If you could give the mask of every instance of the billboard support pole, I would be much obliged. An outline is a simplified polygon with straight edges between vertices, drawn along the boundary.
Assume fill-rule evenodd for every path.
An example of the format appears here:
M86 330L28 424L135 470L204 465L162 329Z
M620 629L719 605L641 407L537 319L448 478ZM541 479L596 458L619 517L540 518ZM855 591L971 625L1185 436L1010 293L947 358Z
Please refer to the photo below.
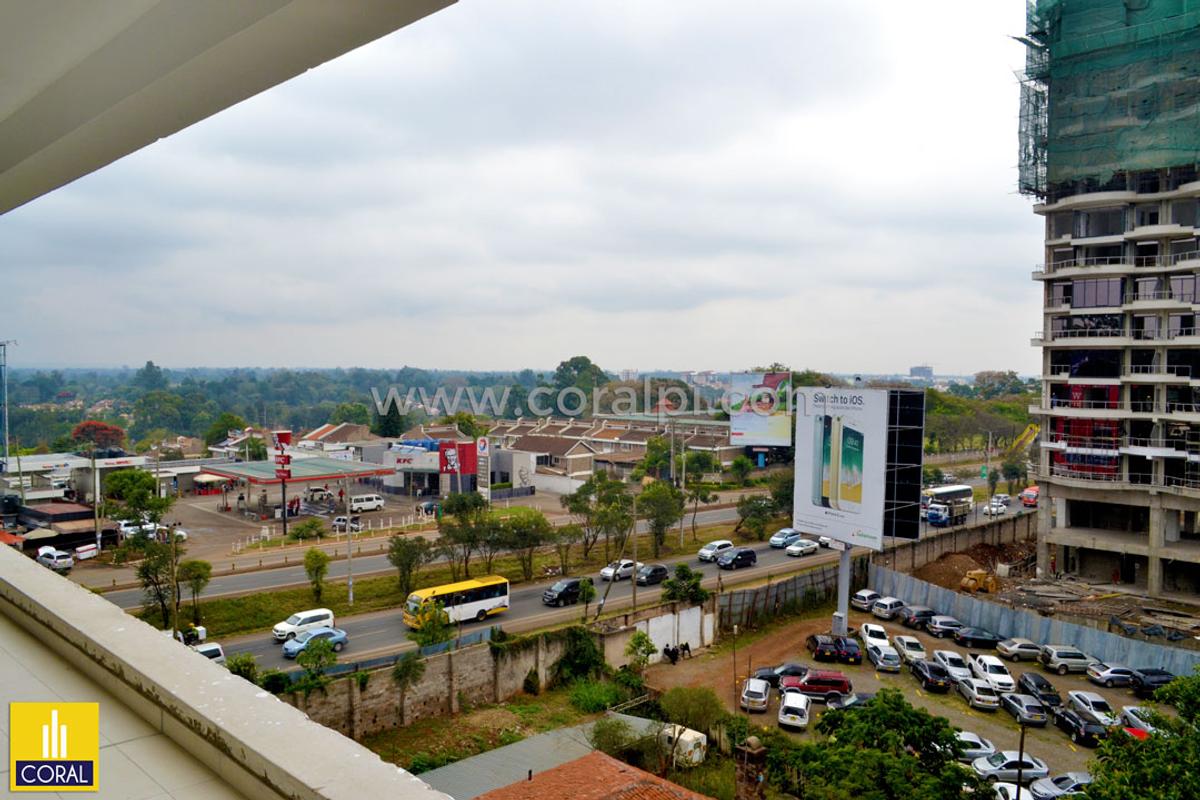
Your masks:
M839 560L837 588L837 610L833 618L832 631L833 635L848 635L849 590L851 583L851 548L843 543L838 543L842 547Z

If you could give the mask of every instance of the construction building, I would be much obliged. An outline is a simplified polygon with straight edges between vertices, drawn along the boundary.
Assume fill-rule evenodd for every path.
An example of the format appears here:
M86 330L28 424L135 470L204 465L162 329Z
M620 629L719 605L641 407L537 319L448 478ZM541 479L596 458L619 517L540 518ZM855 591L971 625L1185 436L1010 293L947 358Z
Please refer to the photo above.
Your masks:
M1200 3L1195 0L1038 0L1028 5L1027 63L1021 86L1019 190L1038 199L1035 212L1045 218L1044 264L1032 273L1043 286L1044 329L1031 342L1042 351L1042 394L1030 411L1041 418L1038 567L1136 587L1152 595L1200 593L1200 329L1197 324L1198 221L1200 142Z

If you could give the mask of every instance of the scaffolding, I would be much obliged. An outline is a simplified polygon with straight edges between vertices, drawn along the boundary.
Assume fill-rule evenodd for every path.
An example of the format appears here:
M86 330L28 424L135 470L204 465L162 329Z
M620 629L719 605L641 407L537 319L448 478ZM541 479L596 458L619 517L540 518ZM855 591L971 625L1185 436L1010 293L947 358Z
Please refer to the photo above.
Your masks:
M1020 73L1019 190L1042 198L1087 191L1131 188L1128 183L1136 173L1172 170L1194 177L1200 154L1200 0L1033 0L1027 3L1026 35L1020 39L1027 47L1026 69Z

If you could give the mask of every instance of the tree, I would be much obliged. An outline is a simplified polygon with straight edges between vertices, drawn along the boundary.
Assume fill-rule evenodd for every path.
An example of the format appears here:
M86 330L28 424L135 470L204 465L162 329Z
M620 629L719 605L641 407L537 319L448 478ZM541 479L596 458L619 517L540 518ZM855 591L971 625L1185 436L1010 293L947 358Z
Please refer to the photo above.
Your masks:
M262 439L255 437L250 437L245 444L245 456L248 461L264 461L267 457L267 451L266 446Z
M304 671L304 683L309 686L324 686L328 679L324 674L325 670L336 664L337 658L334 648L330 641L324 638L310 638L296 657L296 662Z
M593 748L611 756L617 757L633 745L637 738L630 725L618 717L612 717L604 716L594 722L588 736L589 741Z
M589 604L595 600L597 593L591 578L583 578L580 583L580 587L579 600L584 603L584 609L583 622L587 621Z
M663 600L685 602L694 604L704 602L709 596L709 592L700 585L704 574L693 570L685 563L676 564L674 577L666 579L662 596Z
M988 471L987 479L989 490L989 496L995 495L1000 478L1000 472L994 469Z
M628 502L627 486L621 481L613 478L603 471L597 471L573 492L560 497L561 506L578 520L581 531L580 539L583 552L583 559L587 558L603 531L602 522L605 514L610 513L614 505L619 506Z
M370 409L363 403L339 403L330 416L330 423L335 425L346 423L361 425L368 425L370 421Z
M657 648L647 633L641 630L635 630L623 651L629 660L629 668L636 673L641 674L646 667L651 657L657 654Z
M737 481L742 485L746 485L749 477L754 468L754 464L749 458L744 455L739 455L732 460L730 470Z
M431 560L433 553L430 542L421 536L410 537L402 535L394 535L389 539L388 560L398 571L398 586L401 596L407 598L415 588L415 575L418 569Z
M792 471L788 471L775 474L770 479L769 483L771 496L777 511L782 514L792 515L794 503L794 475Z
M391 672L392 679L400 693L399 707L401 716L400 722L402 726L407 724L406 701L407 691L420 682L426 671L425 661L415 652L408 652L397 659Z
M239 416L228 412L220 414L207 430L204 436L205 445L212 446L226 439L232 431L244 431L248 426L246 420Z
M305 572L310 582L315 602L321 602L324 581L327 574L330 557L323 551L314 547L305 552L304 563Z
M227 656L225 667L233 674L251 683L258 683L258 665L256 657L252 653L245 652Z
M551 540L559 560L560 574L565 575L569 572L571 548L582 538L582 529L580 525L573 523L554 528L551 535Z
M96 420L86 420L73 427L71 434L72 440L79 446L83 447L89 453L97 449L103 449L119 447L125 441L125 431L117 426Z
M944 473L940 467L926 465L923 469L923 482L928 485L938 485L944 482Z
M293 524L289 528L289 537L298 541L302 541L306 539L314 539L319 540L328 534L323 520L315 517L311 517Z
M511 542L505 519L495 512L487 512L481 516L480 525L476 541L479 555L483 559L485 572L491 573L494 560L499 553L506 549L511 549Z
M148 360L143 367L134 375L133 384L146 392L166 389L168 386L168 382L163 370Z
M203 560L193 559L180 562L178 569L178 580L189 587L192 600L193 623L198 625L200 621L200 614L198 604L198 598L211 580L212 572L212 563Z
M1025 390L1025 384L1014 371L982 371L976 373L974 377L975 394L982 399L991 399L1016 394L1022 394Z
M1158 732L1144 740L1122 735L1110 736L1101 744L1089 769L1094 781L1087 787L1086 795L1089 800L1130 800L1152 796L1157 800L1178 800L1200 797L1200 775L1194 766L1200 762L1200 671L1190 676L1180 676L1154 693L1156 701L1174 706L1176 714L1170 716L1156 713L1152 722Z
M560 390L570 387L577 387L589 395L596 388L609 382L610 378L601 368L596 365L586 356L576 356L561 362L554 372L554 388Z
M148 537L138 537L143 556L134 571L141 585L148 605L153 604L158 605L164 630L172 626L172 619L170 611L178 597L178 585L172 583L172 550L175 550L175 573L178 577L178 559L183 553L182 547L162 543Z
M775 504L771 497L759 495L748 495L740 498L737 504L738 522L734 529L735 534L744 527L757 539L761 541L765 536L766 527L775 514Z
M488 425L469 412L457 412L450 415L445 415L438 420L438 425L455 425L462 434L473 440L477 439L487 434Z
M684 498L682 493L668 482L656 481L646 488L636 499L635 507L639 516L645 518L652 534L653 557L659 558L661 545L665 540L666 531L682 517L684 505Z
M699 506L702 502L707 505L715 503L719 500L719 495L709 490L704 484L698 481L689 481L687 485L685 501L692 504L692 518L691 527L694 543L697 539L697 521Z
M425 602L414 616L414 623L408 637L422 647L443 643L453 638L454 630L441 602Z
M703 474L717 471L720 466L715 456L710 452L702 450L688 450L685 457L686 468L689 478L694 475L697 481Z
M660 436L651 436L646 443L646 451L639 465L643 475L648 475L661 479L669 474L671 461L670 443L667 438Z
M375 415L372 430L376 435L386 438L399 438L408 427L405 415L401 412L399 403L392 402L388 407L387 411L382 415Z
M721 701L713 690L707 687L676 687L669 690L659 698L659 705L668 721L677 725L708 734L724 716L726 712Z
M1010 495L1015 493L1015 488L1019 480L1021 480L1025 471L1022 465L1012 461L1005 461L1001 466L1001 473L1007 484L1007 490Z
M535 509L516 509L504 522L504 540L508 549L516 556L525 580L530 582L533 578L534 559L537 549L546 543L551 539L552 527L542 512Z

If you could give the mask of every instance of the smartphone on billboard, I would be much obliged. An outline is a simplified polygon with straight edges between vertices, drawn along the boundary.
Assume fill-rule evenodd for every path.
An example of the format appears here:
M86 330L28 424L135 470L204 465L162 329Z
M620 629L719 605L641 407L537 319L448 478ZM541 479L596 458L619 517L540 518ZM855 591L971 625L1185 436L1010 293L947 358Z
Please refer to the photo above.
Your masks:
M842 416L826 416L829 423L829 431L824 449L823 456L825 462L823 473L823 490L827 499L827 506L836 509L841 509L839 494L840 487Z
M813 506L828 507L828 499L824 484L827 479L825 473L828 456L828 437L829 417L822 414L812 416L813 438L811 458L812 462L812 502Z
M838 490L839 508L849 512L857 512L861 509L863 487L862 482L864 437L861 431L853 427L851 423L843 422L841 427L840 448L840 458L838 474Z

